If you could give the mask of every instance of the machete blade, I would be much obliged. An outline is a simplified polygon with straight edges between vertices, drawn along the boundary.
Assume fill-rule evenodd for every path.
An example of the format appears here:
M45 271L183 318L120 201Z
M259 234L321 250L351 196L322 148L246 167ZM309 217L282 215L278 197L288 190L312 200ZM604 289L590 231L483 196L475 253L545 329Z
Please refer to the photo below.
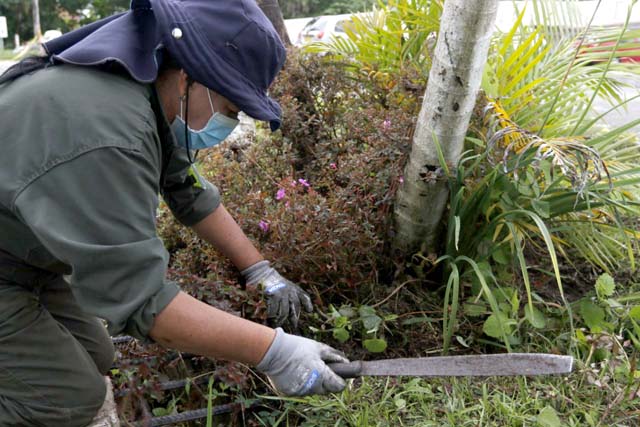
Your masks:
M372 361L358 361L347 363L337 363L328 365L334 372L345 378L351 378L359 376L408 376L431 377L462 376L499 376L564 374L572 372L573 358L569 356L529 353L510 353L506 354L459 356L451 356L416 358L403 358Z

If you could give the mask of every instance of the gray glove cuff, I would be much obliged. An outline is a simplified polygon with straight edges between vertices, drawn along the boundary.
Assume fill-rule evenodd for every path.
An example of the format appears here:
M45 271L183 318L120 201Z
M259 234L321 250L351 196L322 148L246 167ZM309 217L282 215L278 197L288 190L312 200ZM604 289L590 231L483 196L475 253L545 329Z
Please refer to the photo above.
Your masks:
M276 331L276 335L272 343L260 362L256 365L256 369L262 372L267 374L271 373L274 368L273 364L274 360L277 360L277 356L282 344L282 340L284 339L285 332L281 327L275 329Z
M270 267L270 261L264 260L254 264L241 272L241 274L246 280L247 284L251 285L256 283L262 280L272 273L274 269Z

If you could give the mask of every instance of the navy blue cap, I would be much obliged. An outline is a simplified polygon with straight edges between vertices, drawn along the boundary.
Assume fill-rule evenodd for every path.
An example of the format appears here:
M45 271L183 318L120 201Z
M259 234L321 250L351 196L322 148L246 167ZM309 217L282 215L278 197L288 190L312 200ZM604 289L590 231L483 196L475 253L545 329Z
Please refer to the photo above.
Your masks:
M286 51L274 27L253 0L132 0L130 11L107 18L66 34L42 45L54 60L79 65L99 65L111 61L119 62L135 80L146 83L155 81L158 73L158 50L163 46L192 79L227 98L248 115L256 119L270 122L271 130L279 129L281 121L281 110L279 105L267 95L267 90L284 64Z

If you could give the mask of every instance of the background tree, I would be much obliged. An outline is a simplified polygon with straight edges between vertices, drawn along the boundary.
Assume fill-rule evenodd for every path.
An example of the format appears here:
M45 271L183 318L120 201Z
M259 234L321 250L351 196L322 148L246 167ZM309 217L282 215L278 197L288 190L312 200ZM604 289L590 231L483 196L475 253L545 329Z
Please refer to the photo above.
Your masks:
M367 11L372 9L378 1L374 0L337 0L330 3L324 10L323 8L322 14L328 15L339 14L343 14Z
M369 10L378 2L375 0L286 0L280 0L280 5L284 18L288 19L292 18L309 17L321 15L338 14L358 12ZM386 4L388 2L382 1Z
M130 6L130 0L90 0L84 9L85 15L81 22L82 25L107 17L115 13L128 10ZM85 4L88 0L84 0Z
M42 36L40 21L40 17L39 0L32 0L32 8L33 26L34 36L36 40L40 40Z
M291 43L284 23L283 15L279 5L278 0L257 0L258 5L274 26L276 30L280 36L284 44L288 46L292 44Z
M41 26L42 30L58 29L64 33L83 25L127 9L131 0L38 0L39 4ZM292 18L307 17L329 14L338 14L365 11L369 9L377 2L373 0L289 0L285 1L269 0L257 0L263 10L276 26L285 43L289 43L285 32L281 32L279 21ZM33 0L0 0L0 16L6 16L10 35L18 34L22 40L28 40L34 37L34 32L32 16ZM8 41L12 44L13 36Z
M39 9L40 27L43 31L55 29L66 32L85 24L110 15L114 13L128 9L130 0L38 0ZM31 40L34 36L34 0L0 0L0 16L6 16L9 34L8 45L13 43L13 34L18 34L21 40Z
M396 232L395 247L406 253L422 249L427 253L438 253L439 227L448 198L448 182L441 165L441 157L451 169L456 166L461 154L470 119L481 82L497 12L498 0L446 0L444 7L433 65L431 69L423 103L418 120L409 160L404 173L404 183L399 191L395 210Z
M11 46L13 41L13 34L18 34L21 39L27 39L33 36L32 18L30 17L31 3L23 0L5 0L0 3L0 16L5 16L7 19L7 24L9 36L6 46Z

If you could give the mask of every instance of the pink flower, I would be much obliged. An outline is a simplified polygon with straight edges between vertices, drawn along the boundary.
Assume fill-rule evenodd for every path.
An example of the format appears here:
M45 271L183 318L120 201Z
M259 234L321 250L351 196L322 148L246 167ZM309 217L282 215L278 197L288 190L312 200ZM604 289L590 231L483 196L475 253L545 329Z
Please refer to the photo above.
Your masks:
M337 168L337 167L336 163L330 163L330 165L329 165L331 169L336 170Z
M297 183L294 181L291 182L291 187L296 187Z
M306 187L310 187L310 185L307 180L300 178L298 181L300 184Z
M270 225L269 223L263 220L262 219L259 223L259 228L265 233L267 233L269 231Z
M404 183L404 179L403 176L400 176L398 180L400 184Z
M286 191L284 188L280 188L277 192L276 196L276 200L282 200L286 195Z
M390 130L391 126L391 121L389 119L385 119L383 123L383 129L386 131Z

